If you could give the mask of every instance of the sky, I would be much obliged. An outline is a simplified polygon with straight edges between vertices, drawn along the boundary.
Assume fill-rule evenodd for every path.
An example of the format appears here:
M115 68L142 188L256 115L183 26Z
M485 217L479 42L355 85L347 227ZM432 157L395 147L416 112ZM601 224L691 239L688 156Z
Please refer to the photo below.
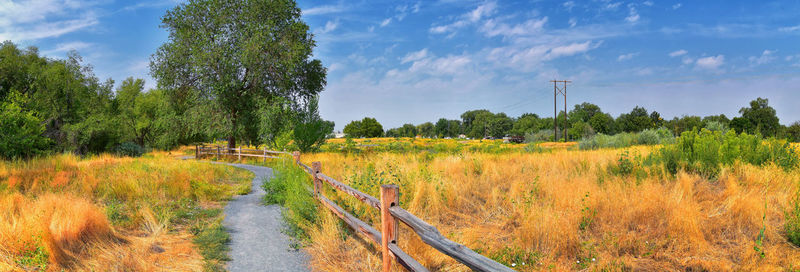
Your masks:
M327 86L320 96L320 111L323 118L335 121L337 131L353 120L374 116L386 129L408 123L417 124L442 118L457 119L466 110L485 109L515 117L527 112L548 116L553 115L553 79L573 81L567 87L567 102L570 109L577 103L591 102L615 116L639 106L657 111L667 118L684 115L710 115L723 113L731 117L738 116L738 110L757 97L768 98L784 125L800 120L800 15L800 1L620 1L608 0L580 1L481 1L459 0L397 1L298 1L303 20L309 25L317 43L314 54L328 69ZM130 76L146 79L148 89L158 85L149 75L148 64L150 55L167 40L167 32L159 27L161 15L181 1L38 0L26 1L0 0L0 40L9 40L24 46L37 46L43 55L62 59L69 50L76 50L101 79L112 78L118 83ZM563 109L563 101L560 97L556 103Z

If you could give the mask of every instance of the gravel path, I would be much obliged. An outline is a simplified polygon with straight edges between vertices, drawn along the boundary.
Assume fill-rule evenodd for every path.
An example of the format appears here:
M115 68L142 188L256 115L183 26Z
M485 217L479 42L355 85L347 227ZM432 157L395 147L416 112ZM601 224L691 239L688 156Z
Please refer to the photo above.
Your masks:
M291 248L289 237L280 231L285 227L281 215L280 206L276 205L264 206L262 200L265 192L261 186L263 180L267 180L273 177L271 168L241 164L226 164L245 169L255 173L256 177L252 180L252 192L247 195L236 196L225 208L224 225L231 234L231 247L230 256L232 260L228 262L228 271L310 271L307 265L308 256L302 251Z

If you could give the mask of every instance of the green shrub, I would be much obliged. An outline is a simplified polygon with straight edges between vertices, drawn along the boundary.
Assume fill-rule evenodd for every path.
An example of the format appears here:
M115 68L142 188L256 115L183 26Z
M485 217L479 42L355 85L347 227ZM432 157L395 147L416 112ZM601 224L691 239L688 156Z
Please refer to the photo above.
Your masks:
M661 163L672 176L682 169L688 172L699 174L708 178L716 178L723 166L729 166L738 161L752 165L761 166L772 163L788 171L797 168L800 162L795 149L785 140L772 139L762 140L760 136L743 133L738 135L732 130L725 133L704 129L683 132L674 144L665 145L657 152L652 153L647 160L650 163Z
M648 145L669 144L674 142L674 138L669 130L664 128L660 128L658 129L647 129L638 133L629 133L625 132L612 135L598 134L594 136L580 141L578 147L583 150L589 150L603 148L623 148L635 145Z
M307 242L309 238L307 231L313 226L317 220L317 203L310 191L310 177L304 170L297 166L290 160L281 160L272 165L275 175L272 179L264 182L262 186L266 192L264 198L265 204L278 204L283 206L282 214L288 226L288 233L302 242Z
M525 142L528 143L537 142L541 142L554 141L554 131L551 129L547 129L532 133L527 133L525 136Z
M126 142L118 145L114 150L115 153L120 156L138 157L142 156L145 152L144 148L139 145L132 142Z
M790 210L786 212L786 222L784 227L786 232L787 238L791 243L797 246L800 246L800 194L798 194L793 203L793 205Z
M42 135L45 130L44 124L32 112L24 111L17 102L10 102L0 103L0 136L0 158L12 159L17 158L27 158L44 152L50 145L50 140ZM12 93L11 96L18 100L24 100L23 96Z

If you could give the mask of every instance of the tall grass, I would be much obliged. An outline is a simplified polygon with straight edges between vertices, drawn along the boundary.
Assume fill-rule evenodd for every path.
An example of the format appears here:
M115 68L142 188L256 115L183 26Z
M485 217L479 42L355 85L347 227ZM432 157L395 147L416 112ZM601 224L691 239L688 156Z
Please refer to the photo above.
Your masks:
M401 193L399 205L438 228L447 237L522 271L557 270L641 270L650 271L683 270L725 271L734 270L782 270L800 263L800 250L788 243L787 230L793 228L790 209L796 207L798 170L783 171L780 165L739 163L724 165L713 182L698 173L680 170L673 177L662 175L659 166L644 166L636 161L658 152L656 147L640 146L628 149L627 161L634 164L633 174L625 175L609 172L609 165L619 165L622 149L578 150L556 149L548 153L525 153L493 154L469 152L431 156L423 153L374 153L355 156L338 153L303 154L305 164L321 160L324 173L374 196L380 184L399 184ZM324 209L319 209L316 224L305 229L310 238L311 267L316 270L378 271L382 265L373 248L342 232L341 222ZM431 270L464 271L468 269L425 244L405 227L401 227L399 245ZM380 221L378 213L352 197L327 190L328 196L352 213L377 228Z
M797 152L793 146L784 140L772 139L762 140L760 136L743 133L738 135L732 130L727 132L713 131L703 129L699 131L686 131L677 140L675 144L667 145L661 148L649 158L651 162L662 164L671 175L677 174L679 170L700 174L708 178L714 178L718 176L723 166L731 166L737 162L760 166L768 164L775 164L786 171L790 171L800 166L800 159Z
M278 160L269 165L273 168L274 177L269 180L264 182L262 186L266 192L264 199L265 204L278 204L283 206L282 214L289 228L289 234L296 238L299 244L306 244L310 242L307 231L315 225L318 215L316 200L311 192L311 188L308 174L303 170L295 165L293 160Z
M223 258L211 257L204 260L200 253L206 249L201 243L193 244L194 237L202 237L202 233L221 218L221 203L250 185L251 173L223 166L191 161L184 161L160 154L148 154L141 158L126 158L104 155L83 159L70 155L59 155L25 161L0 162L0 265L22 269L114 271L123 270L174 270L189 271L222 269Z
M590 138L579 141L579 148L583 150L592 150L602 148L624 148L636 145L651 145L668 144L674 142L674 138L671 132L667 129L663 128L657 129L648 129L638 133L629 133L625 132L612 135L598 134Z

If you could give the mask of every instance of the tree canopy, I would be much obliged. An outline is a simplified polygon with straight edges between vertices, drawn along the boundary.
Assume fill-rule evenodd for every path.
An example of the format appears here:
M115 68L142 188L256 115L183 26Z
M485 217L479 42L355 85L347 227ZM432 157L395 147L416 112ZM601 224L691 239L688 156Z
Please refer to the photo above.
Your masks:
M352 121L344 127L344 133L349 137L361 138L362 137L379 137L383 135L383 128L381 124L375 119L370 117L366 117L361 120Z
M158 81L159 86L170 92L180 92L187 88L197 90L201 96L208 98L222 113L217 115L223 122L222 132L228 136L228 146L235 147L237 137L253 138L258 136L258 110L263 101L269 103L279 98L283 98L291 102L297 102L315 95L322 91L325 85L326 70L318 59L310 59L315 43L307 25L301 19L301 12L294 1L246 1L224 0L198 0L182 4L167 12L162 19L162 27L169 31L169 40L158 49L151 59L151 73ZM300 103L293 103L294 108Z

